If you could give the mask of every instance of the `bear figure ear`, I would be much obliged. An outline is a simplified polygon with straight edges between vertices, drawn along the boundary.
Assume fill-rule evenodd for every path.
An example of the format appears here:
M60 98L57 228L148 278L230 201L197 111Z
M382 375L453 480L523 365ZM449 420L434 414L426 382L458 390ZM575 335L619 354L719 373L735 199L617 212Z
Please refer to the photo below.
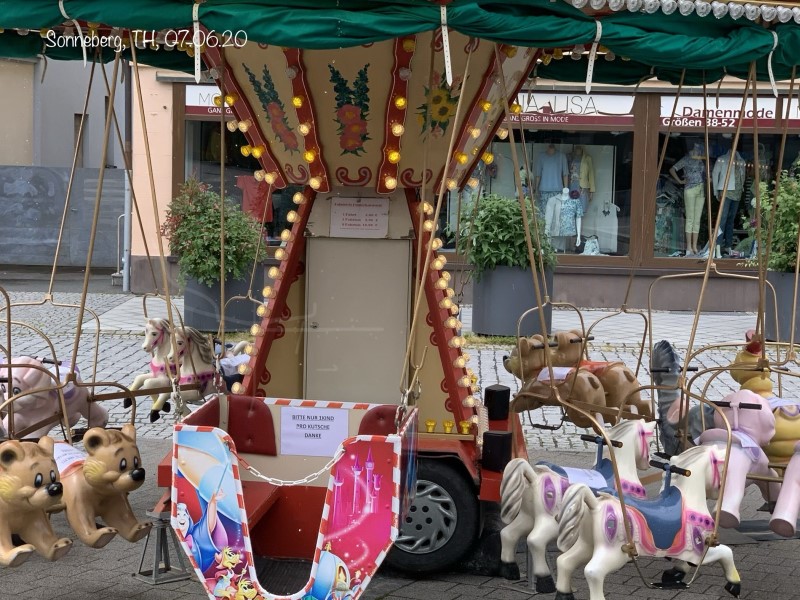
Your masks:
M521 337L517 339L518 348L522 354L527 354L530 350L530 341L525 337Z
M53 456L54 452L54 441L51 437L47 436L43 436L38 442L38 446L45 451L48 455Z
M14 462L23 460L24 456L24 450L20 442L13 440L0 444L0 466L7 468L11 466Z
M90 455L94 455L97 450L102 447L110 444L110 440L107 432L104 428L96 427L90 429L84 436L83 440L85 449Z
M135 443L136 439L136 430L134 426L130 423L126 423L121 427L121 433L126 437L130 439L128 440Z

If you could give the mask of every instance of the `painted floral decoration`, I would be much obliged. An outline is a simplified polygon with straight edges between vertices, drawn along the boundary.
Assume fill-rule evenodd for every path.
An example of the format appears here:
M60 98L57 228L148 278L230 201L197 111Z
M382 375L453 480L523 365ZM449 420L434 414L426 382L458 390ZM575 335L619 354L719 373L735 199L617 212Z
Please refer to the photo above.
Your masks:
M433 138L439 138L444 134L451 120L455 115L458 98L462 84L462 77L455 77L452 86L448 86L444 73L433 72L433 88L424 87L426 102L417 108L417 119L421 126L421 133L426 133L429 129Z
M365 142L369 140L367 124L369 107L368 68L370 64L366 64L358 73L356 78L351 88L349 83L335 67L328 65L331 75L330 81L334 86L336 109L336 120L339 125L338 130L340 146L342 150L342 155L350 153L358 156L365 151L364 146Z
M290 129L284 107L276 90L270 73L265 65L263 69L263 83L257 79L254 73L243 62L243 67L247 73L251 84L266 114L275 135L288 151L295 152L299 150L299 143L296 134Z

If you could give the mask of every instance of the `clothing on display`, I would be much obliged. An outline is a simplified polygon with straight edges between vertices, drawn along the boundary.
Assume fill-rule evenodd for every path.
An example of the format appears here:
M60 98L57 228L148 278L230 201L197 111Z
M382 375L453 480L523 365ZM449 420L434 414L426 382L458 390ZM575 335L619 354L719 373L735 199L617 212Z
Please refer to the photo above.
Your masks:
M676 181L684 186L684 194L686 245L686 255L696 255L698 251L698 240L700 228L700 223L705 202L705 188L704 184L706 172L705 149L701 143L695 143L690 153L679 160L670 170L670 174ZM677 175L677 171L683 171L683 181Z
M588 204L595 191L595 185L594 168L592 158L585 150L582 146L574 146L569 167L569 190L579 192L584 214L588 211Z
M719 157L715 163L712 175L713 186L716 196L723 204L718 229L719 233L716 239L718 244L729 252L733 245L733 233L740 200L744 186L745 174L745 162L737 151L732 157L730 148L726 153ZM727 186L725 186L725 176L728 176Z
M583 212L580 199L572 196L568 188L564 188L560 194L553 195L548 198L545 215L546 229L547 235L552 238L556 249L564 251L570 249L572 238L576 238L574 246L580 245L580 237Z
M555 144L550 144L544 152L540 153L535 164L533 192L538 193L537 208L542 213L546 211L546 201L550 196L561 193L562 188L567 187L569 172L566 156L555 148Z

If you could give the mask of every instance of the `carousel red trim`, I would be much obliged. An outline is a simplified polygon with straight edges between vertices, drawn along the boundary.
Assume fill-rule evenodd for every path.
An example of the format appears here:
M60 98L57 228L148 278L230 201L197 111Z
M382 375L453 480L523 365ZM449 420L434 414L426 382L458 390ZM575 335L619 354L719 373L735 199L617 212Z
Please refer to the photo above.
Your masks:
M330 192L330 183L328 175L329 170L323 158L323 153L317 136L316 123L312 99L307 80L307 76L300 49L292 48L284 48L284 52L287 62L287 67L296 71L295 77L289 79L291 83L293 95L303 99L302 105L295 108L299 124L307 123L311 130L304 137L304 150L313 150L316 155L315 161L308 164L309 172L309 177L318 177L322 180L317 192Z
M392 84L387 102L386 117L384 123L385 130L381 162L377 172L376 188L378 193L384 194L391 193L399 183L399 163L392 164L388 159L389 152L395 150L401 152L402 136L395 136L392 132L392 125L396 123L405 127L405 122L408 106L408 81L409 77L401 78L401 71L408 71L416 49L417 40L415 34L401 38L397 38L394 43L394 66L392 72ZM395 100L399 95L406 99L406 107L398 108L395 104ZM385 177L393 177L397 183L394 188L390 188L385 185Z
M272 152L269 144L262 132L261 123L255 114L237 81L232 75L228 68L221 69L222 57L219 48L208 47L202 54L204 62L209 69L216 69L221 72L222 85L220 85L220 79L216 79L217 85L226 91L234 93L239 98L230 108L237 120L241 121L249 119L253 124L244 135L251 147L264 146L264 152L258 160L262 169L268 173L275 173L277 177L274 184L274 188L285 188L287 184L286 176Z
M459 379L468 375L466 368L460 368L453 366L454 360L461 356L461 350L450 346L449 341L456 336L456 330L445 327L444 321L452 316L449 310L440 307L438 303L446 297L445 291L436 289L435 284L442 272L429 267L426 279L423 284L434 334L436 339L444 376L444 382L452 413L457 422L470 419L473 415L477 414L474 408L465 407L462 401L472 394L470 388L461 387L457 384ZM416 237L421 240L421 248L426 249L432 234L420 230L419 211L422 203L417 199L416 190L406 188L405 191L412 223ZM435 259L437 254L433 252L431 261ZM418 273L414 276L419 278L422 273ZM416 255L413 262L417 263Z
M287 305L288 292L291 286L301 258L305 252L305 240L304 233L316 193L307 186L302 192L306 198L305 202L297 207L298 218L291 229L292 239L287 242L284 248L288 256L278 266L282 276L272 282L274 297L267 300L268 313L261 320L261 334L255 338L253 345L255 350L249 361L250 373L244 377L242 395L254 396L259 394L259 383L266 370L266 364L273 341L282 335L283 327L279 321Z

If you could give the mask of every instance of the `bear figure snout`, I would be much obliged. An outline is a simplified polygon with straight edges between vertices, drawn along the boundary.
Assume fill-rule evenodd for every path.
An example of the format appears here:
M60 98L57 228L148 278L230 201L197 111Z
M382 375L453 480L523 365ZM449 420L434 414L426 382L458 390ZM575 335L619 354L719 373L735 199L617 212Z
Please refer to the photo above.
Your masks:
M137 482L144 481L146 473L144 468L138 468L131 471L130 476L133 481Z
M63 494L63 486L61 482L53 482L48 485L46 489L49 496L54 497L59 496Z

